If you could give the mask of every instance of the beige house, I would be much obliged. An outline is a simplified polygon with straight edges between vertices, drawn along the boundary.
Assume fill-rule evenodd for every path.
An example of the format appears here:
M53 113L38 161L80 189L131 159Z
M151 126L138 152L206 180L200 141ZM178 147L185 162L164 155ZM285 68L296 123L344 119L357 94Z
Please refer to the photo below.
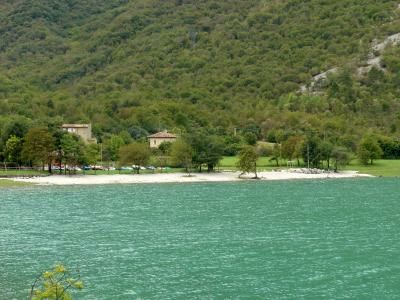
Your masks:
M166 131L162 132L159 132L149 136L148 137L150 145L150 148L158 148L162 142L175 142L177 138L177 136Z
M96 139L92 137L92 131L91 124L62 124L62 129L71 133L73 133L81 137L84 142L89 143L97 143Z

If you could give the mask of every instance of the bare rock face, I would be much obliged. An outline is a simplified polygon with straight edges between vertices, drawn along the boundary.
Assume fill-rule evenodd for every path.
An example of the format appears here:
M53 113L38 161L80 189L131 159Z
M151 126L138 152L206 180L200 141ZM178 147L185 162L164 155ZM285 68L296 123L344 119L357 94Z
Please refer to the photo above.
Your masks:
M370 51L367 57L367 60L365 66L357 68L357 75L363 75L367 73L374 67L381 70L386 71L381 65L382 58L381 54L387 46L392 45L400 45L400 33L396 33L387 37L380 43L376 40L373 41ZM302 93L309 92L313 92L317 84L327 79L329 74L337 73L338 69L339 68L335 67L314 76L312 78L311 82L307 85L302 85L298 91ZM400 10L400 3L399 8Z
M388 37L383 41L379 43L378 42L377 40L374 40L370 53L368 55L368 59L366 63L366 66L358 68L357 71L358 74L361 75L368 73L372 68L373 67L384 71L384 69L381 65L381 63L382 59L381 54L385 49L387 46L392 45L398 45L400 42L400 33L397 33L392 35Z

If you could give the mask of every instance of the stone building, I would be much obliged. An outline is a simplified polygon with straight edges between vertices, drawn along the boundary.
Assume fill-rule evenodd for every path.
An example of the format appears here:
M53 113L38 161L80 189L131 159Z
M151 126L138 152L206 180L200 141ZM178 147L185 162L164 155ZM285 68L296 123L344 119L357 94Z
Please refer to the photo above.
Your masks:
M159 132L148 136L150 147L151 148L158 148L162 142L175 142L177 138L177 136L173 134L166 132L168 131L162 131L164 132Z
M96 139L92 137L92 131L91 124L62 124L62 129L71 133L73 133L81 137L84 142L89 143L97 143Z

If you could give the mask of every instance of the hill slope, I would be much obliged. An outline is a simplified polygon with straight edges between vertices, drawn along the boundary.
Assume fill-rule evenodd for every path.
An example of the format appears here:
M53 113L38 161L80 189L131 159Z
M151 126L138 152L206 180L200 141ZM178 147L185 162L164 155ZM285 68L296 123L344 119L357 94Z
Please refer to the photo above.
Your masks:
M0 3L0 111L3 124L14 118L30 123L92 122L98 136L127 129L131 132L153 132L160 128L187 130L198 127L206 127L221 134L232 132L234 128L254 128L260 138L272 140L277 131L291 132L325 128L340 135L359 136L368 126L381 133L396 135L400 125L397 111L399 104L400 61L397 57L400 52L396 46L388 46L383 54L383 71L376 68L361 76L355 71L366 62L374 39L380 41L392 34L400 32L400 21L397 1L352 0L340 1L312 0L305 1L291 0L230 0L224 1L160 0L108 0L62 1L58 0L4 1ZM310 83L312 76L338 66L338 71L316 88L313 93L298 93L301 86Z

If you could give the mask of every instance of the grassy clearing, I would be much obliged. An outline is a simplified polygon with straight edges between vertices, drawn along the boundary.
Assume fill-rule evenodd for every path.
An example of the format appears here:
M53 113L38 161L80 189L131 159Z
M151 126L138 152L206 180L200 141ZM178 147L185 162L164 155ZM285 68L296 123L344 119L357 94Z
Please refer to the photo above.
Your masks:
M353 159L350 164L340 169L345 170L352 170L357 171L360 173L368 174L376 176L393 177L400 176L400 160L376 160L373 165L362 165L357 159ZM276 166L275 161L270 161L270 157L260 157L258 161L258 168L260 171L265 170L271 170L280 168ZM236 169L236 164L238 160L238 157L224 157L221 161L219 166L221 170L225 169L230 170ZM288 163L284 160L280 161L281 168L285 168Z
M9 188L20 187L33 185L31 183L19 182L14 181L6 179L0 179L0 189L5 188Z
M257 166L260 171L265 170L271 170L279 168L284 168L288 165L286 160L281 160L279 161L280 165L279 167L277 166L275 161L271 161L269 157L260 157L257 162ZM226 169L230 170L235 169L238 161L238 157L236 156L231 156L233 157L224 156L219 165L219 168L223 170Z
M7 170L2 169L4 170L0 170L0 176L33 176L46 175L48 174L47 171L29 170L8 169Z
M375 161L373 165L367 165L367 166L360 164L357 160L353 160L348 166L344 167L345 170L354 170L359 171L359 173L369 174L374 176L395 177L400 176L400 160L379 160Z

